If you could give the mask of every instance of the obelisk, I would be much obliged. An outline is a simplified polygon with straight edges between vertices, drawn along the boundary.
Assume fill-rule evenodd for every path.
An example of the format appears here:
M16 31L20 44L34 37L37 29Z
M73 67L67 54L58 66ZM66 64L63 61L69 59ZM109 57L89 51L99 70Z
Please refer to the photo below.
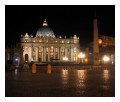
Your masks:
M98 39L99 41L98 34L98 24L97 23L96 12L95 15L93 23L93 35L94 33L93 40L93 56L94 60L93 58L93 64L95 65L99 65L99 46Z

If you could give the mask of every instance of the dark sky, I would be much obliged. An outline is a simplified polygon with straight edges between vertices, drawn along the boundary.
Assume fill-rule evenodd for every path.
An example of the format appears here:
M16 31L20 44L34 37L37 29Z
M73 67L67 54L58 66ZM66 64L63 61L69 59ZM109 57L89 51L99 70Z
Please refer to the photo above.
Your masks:
M14 43L20 42L20 36L21 34L25 34L27 32L30 34L36 35L36 30L37 32L38 28L42 27L42 25L44 18L46 18L49 26L54 31L55 35L60 35L70 37L70 36L75 34L79 36L80 38L80 40L81 46L85 46L90 42L93 40L93 23L94 13L96 12L97 17L98 21L99 34L115 37L115 7L114 5L106 6L95 6L89 5L91 6L79 5L70 5L64 6L52 5L44 6L46 5L30 6L16 6L9 5L5 6L5 39L6 45L9 44L9 45Z

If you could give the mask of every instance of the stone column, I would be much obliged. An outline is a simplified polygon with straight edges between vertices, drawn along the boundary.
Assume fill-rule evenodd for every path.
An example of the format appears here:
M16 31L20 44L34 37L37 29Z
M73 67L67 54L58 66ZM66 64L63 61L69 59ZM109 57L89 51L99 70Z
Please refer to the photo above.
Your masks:
M54 54L54 60L56 57L56 53L55 48L53 48Z
M60 54L59 58L60 56L60 62L62 60L61 57L61 48L61 46L59 52L60 50L59 54Z
M57 52L58 56L58 60L59 58L59 52L60 48L56 48L58 49L58 54Z
M44 61L46 61L46 48L44 46Z
M50 61L50 48L48 48L48 61Z
M36 47L36 61L38 61L38 47Z
M44 61L44 46L42 49L42 61Z
M68 57L67 54L67 48L65 48L65 56Z
M71 48L71 62L74 61L73 56L73 48Z
M31 61L33 61L33 46L30 47L31 56L29 57L31 57Z
M37 47L38 49L38 53L37 51L38 57L37 61L39 61L39 46Z
M29 51L28 58L29 63L31 60L31 47L28 47Z
M77 53L76 51L77 55L76 58L78 63L78 57L79 51L79 47L76 47Z

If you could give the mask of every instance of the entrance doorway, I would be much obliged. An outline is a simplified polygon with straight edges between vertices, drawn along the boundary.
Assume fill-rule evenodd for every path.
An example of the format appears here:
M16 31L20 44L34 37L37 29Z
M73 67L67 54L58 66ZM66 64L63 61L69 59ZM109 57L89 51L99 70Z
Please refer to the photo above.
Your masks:
M28 54L25 54L25 62L28 62Z

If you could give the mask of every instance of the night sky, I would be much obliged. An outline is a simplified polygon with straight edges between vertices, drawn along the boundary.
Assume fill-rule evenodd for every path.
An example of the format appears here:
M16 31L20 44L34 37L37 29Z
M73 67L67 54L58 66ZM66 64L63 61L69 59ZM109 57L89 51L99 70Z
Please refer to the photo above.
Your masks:
M87 46L89 42L92 42L93 38L93 20L95 12L96 12L98 23L99 34L102 35L110 36L115 37L115 7L114 5L108 6L95 6L89 5L91 6L79 5L70 5L64 6L52 5L44 6L46 5L30 6L16 6L9 5L5 6L5 45L9 45L17 43L21 42L20 41L20 35L23 34L27 33L32 34L35 36L37 31L42 25L45 18L46 18L49 26L53 30L55 35L61 35L63 38L66 34L67 37L73 36L75 34L80 37L80 45L83 46Z

